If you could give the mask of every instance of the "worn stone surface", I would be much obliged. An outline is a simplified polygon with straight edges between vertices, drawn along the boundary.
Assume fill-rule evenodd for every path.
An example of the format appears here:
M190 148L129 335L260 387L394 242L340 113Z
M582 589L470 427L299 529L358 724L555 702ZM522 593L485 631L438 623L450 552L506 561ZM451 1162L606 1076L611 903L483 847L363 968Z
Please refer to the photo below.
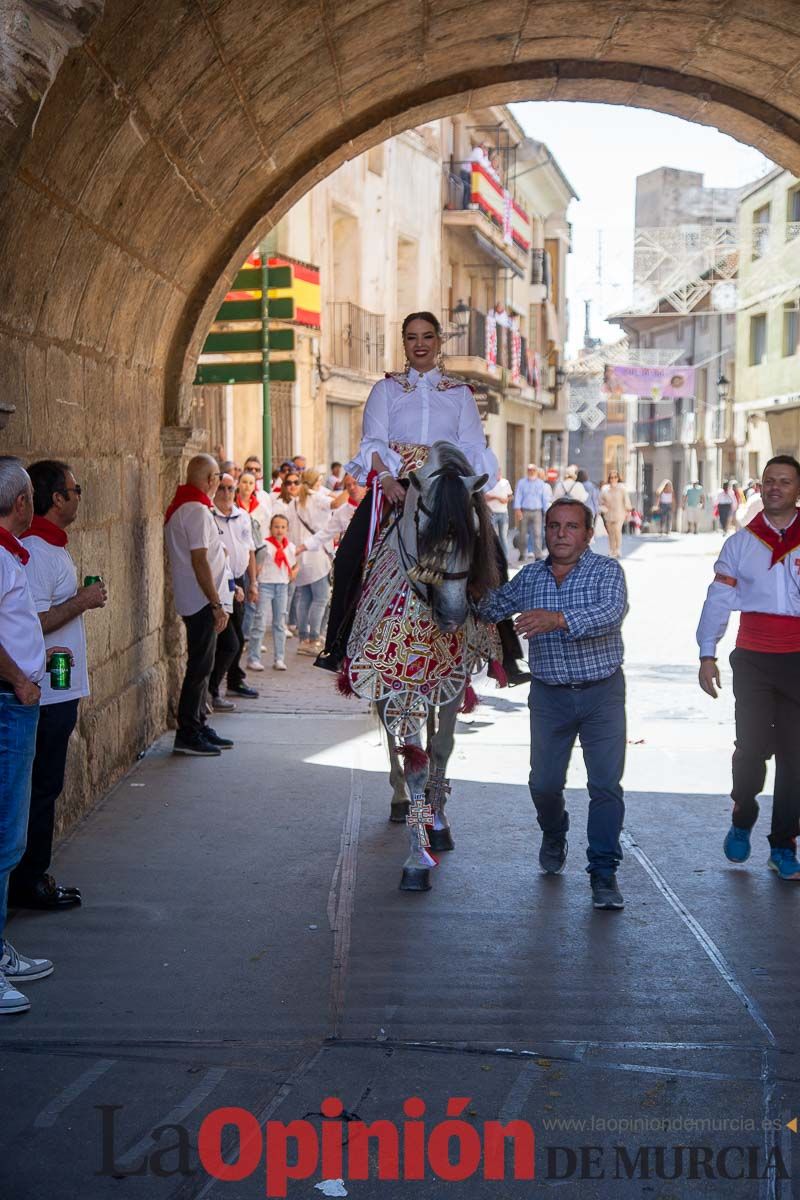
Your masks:
M489 7L473 0L408 5L400 0L301 0L289 9L275 0L27 0L0 0L0 398L18 406L0 445L27 458L56 454L69 457L86 486L86 502L73 541L81 572L100 570L109 580L111 607L88 620L94 700L85 706L73 755L66 819L71 819L117 776L164 721L175 690L182 635L165 590L160 515L188 454L202 442L191 432L191 384L196 354L230 278L251 246L306 190L341 162L389 134L473 103L531 98L585 99L653 107L717 126L800 174L800 33L792 0L647 0L499 1Z

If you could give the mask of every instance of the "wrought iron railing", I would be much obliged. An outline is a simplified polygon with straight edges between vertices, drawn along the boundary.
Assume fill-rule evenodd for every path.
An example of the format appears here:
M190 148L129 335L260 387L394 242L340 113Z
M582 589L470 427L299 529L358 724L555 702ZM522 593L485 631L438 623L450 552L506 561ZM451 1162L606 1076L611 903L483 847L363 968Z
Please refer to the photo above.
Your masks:
M714 410L712 416L712 435L714 440L718 441L722 441L727 439L729 435L729 420L727 407L723 406Z
M328 304L329 318L330 359L332 364L378 376L385 368L385 319L383 314L372 313L350 302L332 302Z
M673 442L676 436L676 424L674 416L656 418L636 421L634 425L634 441L639 444L649 444Z

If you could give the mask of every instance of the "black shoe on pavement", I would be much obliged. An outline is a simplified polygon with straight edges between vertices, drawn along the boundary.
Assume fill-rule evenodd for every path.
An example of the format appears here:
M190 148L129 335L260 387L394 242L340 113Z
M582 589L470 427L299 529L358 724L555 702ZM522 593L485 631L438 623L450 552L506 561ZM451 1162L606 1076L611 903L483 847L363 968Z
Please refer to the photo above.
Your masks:
M539 863L543 871L548 874L560 874L564 869L567 860L568 850L568 842L565 834L559 834L555 835L543 834L539 855Z
M229 685L226 690L227 695L235 695L241 697L254 699L259 697L259 691L243 682L233 686Z
M9 907L16 907L51 911L69 908L80 905L82 901L81 893L77 888L58 885L52 875L46 875L28 888L20 891L14 890L9 894Z
M594 908L608 910L618 910L624 908L624 900L617 884L615 872L606 873L592 872L590 879L591 880L592 900Z
M326 653L323 649L314 659L313 666L333 673L338 673L341 668L343 659L331 651Z
M214 757L221 755L221 749L197 733L185 734L177 733L175 739L172 753L190 756Z
M202 735L203 739L212 747L220 750L234 747L233 740L219 736L210 726L204 724Z
M503 663L509 686L513 686L528 682L530 682L531 678L530 672L520 668L516 660L510 660Z

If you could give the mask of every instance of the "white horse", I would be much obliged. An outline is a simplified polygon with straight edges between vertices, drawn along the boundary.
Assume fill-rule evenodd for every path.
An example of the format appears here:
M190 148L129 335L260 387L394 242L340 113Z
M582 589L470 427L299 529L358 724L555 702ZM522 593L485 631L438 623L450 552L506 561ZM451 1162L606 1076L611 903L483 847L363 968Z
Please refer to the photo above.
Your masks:
M450 789L445 772L453 746L457 715L462 708L470 674L495 655L490 630L475 619L472 603L498 582L495 536L481 491L488 476L476 476L464 455L447 441L433 444L426 464L409 474L410 486L404 509L390 524L372 554L369 571L348 644L345 687L373 700L388 737L392 790L391 820L407 822L410 844L399 887L405 891L424 891L430 889L430 870L437 862L431 853L454 849L446 805ZM422 747L422 728L427 727L427 750Z

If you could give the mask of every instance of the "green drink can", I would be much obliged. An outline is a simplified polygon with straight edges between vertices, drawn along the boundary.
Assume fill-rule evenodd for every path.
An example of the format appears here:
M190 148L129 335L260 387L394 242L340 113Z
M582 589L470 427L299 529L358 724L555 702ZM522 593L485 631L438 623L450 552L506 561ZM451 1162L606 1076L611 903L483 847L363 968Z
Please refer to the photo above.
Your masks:
M84 577L84 587L88 587L96 583L102 583L102 577L98 575L88 575Z
M49 669L52 690L68 690L71 685L71 667L70 654L65 652L57 652L51 655Z

